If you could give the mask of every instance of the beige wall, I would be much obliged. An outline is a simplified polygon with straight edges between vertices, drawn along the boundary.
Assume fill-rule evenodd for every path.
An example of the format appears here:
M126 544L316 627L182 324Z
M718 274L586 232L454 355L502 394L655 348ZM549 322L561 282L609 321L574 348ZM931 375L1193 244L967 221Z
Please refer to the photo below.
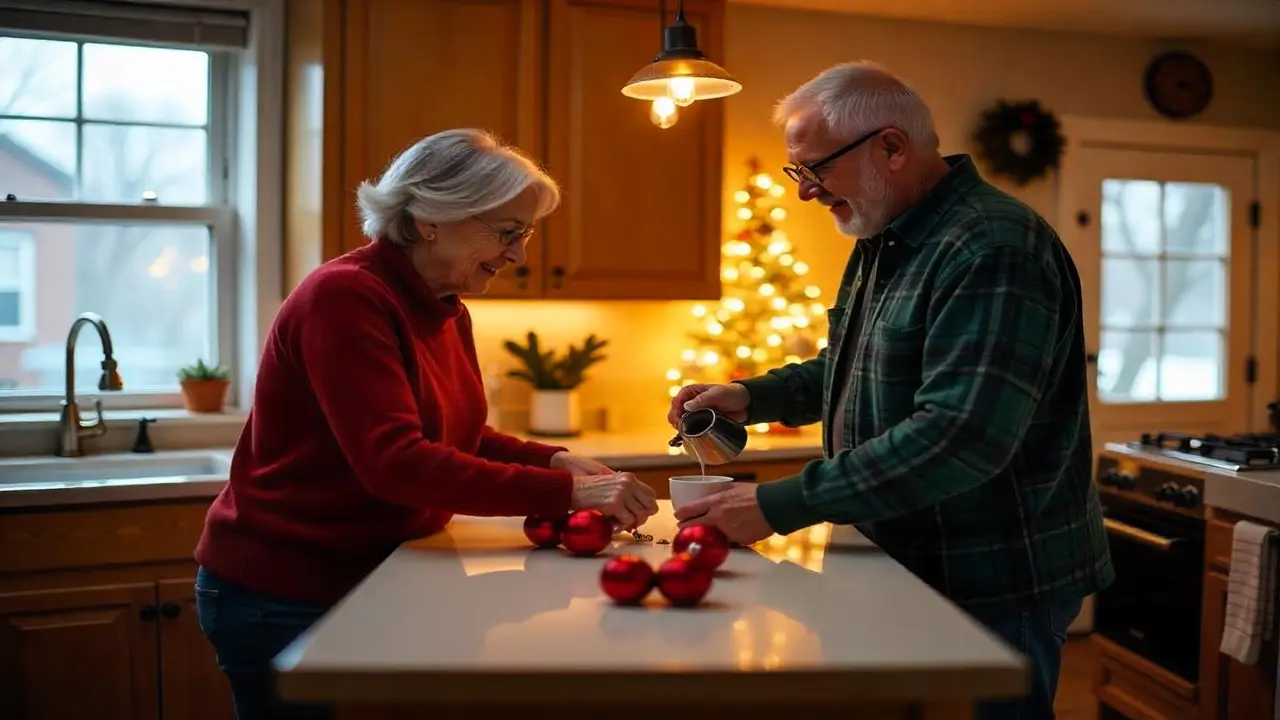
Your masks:
M944 152L968 151L967 137L978 114L994 100L1034 98L1057 114L1159 120L1143 99L1141 80L1146 61L1167 43L1122 38L928 24L729 5L724 64L744 83L744 92L727 100L725 199L745 179L745 158L754 153L770 172L786 161L779 133L768 120L775 100L826 66L846 60L877 60L911 81L932 106ZM533 328L551 342L577 341L591 331L611 339L610 359L595 368L582 394L591 421L591 411L606 406L611 430L663 430L667 399L663 372L675 362L691 324L690 303L593 303L505 302L472 300L481 364L512 365L499 343ZM1280 53L1191 44L1183 46L1199 52L1215 73L1216 94L1212 106L1193 122L1217 125L1280 128ZM851 243L835 232L824 209L799 203L792 195L786 229L829 302ZM1055 222L1055 184L1049 179L1021 189L1007 188ZM509 380L503 390L504 416L519 424L528 390Z

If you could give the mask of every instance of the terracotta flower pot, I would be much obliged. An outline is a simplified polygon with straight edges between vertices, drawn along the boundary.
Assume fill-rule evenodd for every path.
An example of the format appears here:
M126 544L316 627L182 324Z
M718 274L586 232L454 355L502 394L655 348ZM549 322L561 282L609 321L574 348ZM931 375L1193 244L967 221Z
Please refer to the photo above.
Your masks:
M221 412L224 407L225 399L230 383L228 379L218 380L184 380L180 381L185 406L188 411L202 413Z

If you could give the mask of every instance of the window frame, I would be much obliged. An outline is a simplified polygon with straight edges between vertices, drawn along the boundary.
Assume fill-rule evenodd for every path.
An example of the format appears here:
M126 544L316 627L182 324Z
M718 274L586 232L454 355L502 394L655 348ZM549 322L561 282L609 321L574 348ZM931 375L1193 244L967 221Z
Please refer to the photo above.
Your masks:
M253 379L266 331L283 298L280 250L283 190L283 158L275 157L271 149L281 147L284 116L284 4L279 0L218 0L217 5L248 9L252 17L249 46L239 51L223 47L173 46L210 52L209 205L196 206L54 202L0 201L0 221L188 223L209 227L216 299L215 360L233 370L227 408L233 411L251 404ZM101 399L107 410L180 409L184 403L176 382L172 390L128 391L127 365L121 368L126 380L126 391L100 393L88 387L77 393ZM14 413L56 413L62 400L62 388L0 393L0 424L23 419ZM0 29L5 35L130 45L140 44L126 37L77 37ZM209 0L167 0L175 5L210 6Z
M15 289L19 296L19 317L17 326L8 326L0 325L0 344L28 343L35 335L35 300L38 281L35 275L35 235L27 231L0 229L0 248L7 249L12 248L17 250L18 277ZM0 290L9 290L0 286Z

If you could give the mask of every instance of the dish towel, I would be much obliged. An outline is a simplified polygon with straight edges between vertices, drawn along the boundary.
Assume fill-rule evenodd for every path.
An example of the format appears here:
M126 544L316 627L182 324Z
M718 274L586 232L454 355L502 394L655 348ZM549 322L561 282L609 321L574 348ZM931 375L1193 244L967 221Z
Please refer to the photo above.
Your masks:
M1258 661L1262 643L1271 636L1274 605L1273 597L1276 582L1271 537L1276 533L1271 528L1246 521L1240 521L1235 524L1227 595L1225 624L1220 651L1243 664L1252 665Z

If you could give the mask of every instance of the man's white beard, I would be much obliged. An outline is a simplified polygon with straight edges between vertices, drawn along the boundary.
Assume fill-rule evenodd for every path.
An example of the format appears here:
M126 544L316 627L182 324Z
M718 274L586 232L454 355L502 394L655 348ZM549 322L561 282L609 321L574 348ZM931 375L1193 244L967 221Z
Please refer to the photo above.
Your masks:
M850 217L846 220L837 221L837 228L842 234L857 238L870 237L882 232L888 223L893 194L884 176L878 173L869 157L862 157L861 162L861 176L865 179L860 198L843 198L850 210Z

